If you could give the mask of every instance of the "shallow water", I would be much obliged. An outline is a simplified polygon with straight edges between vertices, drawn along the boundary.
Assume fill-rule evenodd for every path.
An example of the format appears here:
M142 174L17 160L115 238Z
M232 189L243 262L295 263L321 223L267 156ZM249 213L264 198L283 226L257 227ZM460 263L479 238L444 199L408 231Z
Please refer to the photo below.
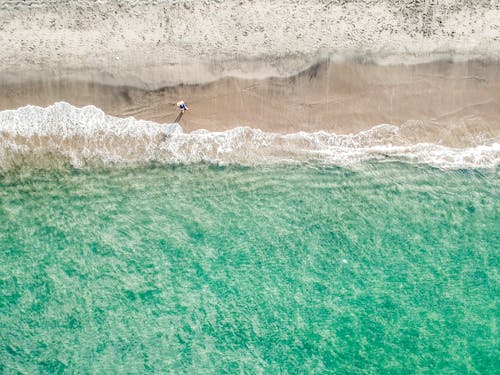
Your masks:
M0 175L0 284L0 373L52 373L222 373L305 373L330 371L340 373L432 372L437 373L495 373L500 366L498 358L498 300L500 175L498 169L448 171L410 164L365 162L349 168L302 166L218 167L211 165L170 166L46 171L18 169Z

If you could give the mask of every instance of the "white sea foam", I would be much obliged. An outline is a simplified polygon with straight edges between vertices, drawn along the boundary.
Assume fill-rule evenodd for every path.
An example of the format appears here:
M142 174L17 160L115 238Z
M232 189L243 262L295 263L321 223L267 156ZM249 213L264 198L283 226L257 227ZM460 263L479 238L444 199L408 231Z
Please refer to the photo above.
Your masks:
M0 112L0 170L7 170L14 167L27 166L49 168L62 164L77 167L92 165L134 165L154 162L166 164L185 164L201 162L250 165L284 163L317 163L331 165L350 165L369 160L393 160L417 163L423 163L442 168L493 168L500 164L500 144L494 143L467 148L451 148L440 145L425 143L413 144L400 135L398 126L383 124L355 134L339 135L325 132L284 134L270 133L247 127L239 127L223 132L196 131L185 134L179 124L161 124L129 118L118 118L106 115L103 111L93 106L78 108L62 101L46 108L30 106Z

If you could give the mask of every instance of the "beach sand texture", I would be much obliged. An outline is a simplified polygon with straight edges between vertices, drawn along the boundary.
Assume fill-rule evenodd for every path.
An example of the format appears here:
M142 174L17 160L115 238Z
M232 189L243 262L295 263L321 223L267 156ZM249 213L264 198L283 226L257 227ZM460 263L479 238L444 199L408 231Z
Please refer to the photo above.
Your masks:
M271 3L264 1L133 1L122 4L109 1L3 1L0 5L0 71L0 109L16 108L28 104L45 106L61 100L77 105L94 104L110 114L171 123L176 118L175 102L182 97L190 106L190 112L181 120L185 132L196 129L223 130L244 126L282 133L323 130L340 133L356 132L383 123L399 125L410 139L459 146L498 141L500 132L500 2L434 1L280 1Z

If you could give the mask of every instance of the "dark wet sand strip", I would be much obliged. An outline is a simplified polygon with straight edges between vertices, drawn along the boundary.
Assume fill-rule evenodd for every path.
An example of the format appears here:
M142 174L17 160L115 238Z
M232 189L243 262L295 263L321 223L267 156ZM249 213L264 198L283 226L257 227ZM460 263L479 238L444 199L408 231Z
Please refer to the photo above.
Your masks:
M0 94L0 110L11 109L29 104L46 106L58 101L65 101L78 106L92 104L115 116L129 116L163 123L174 121L178 112L173 104L181 98L188 102L189 110L181 120L185 132L199 129L224 130L240 126L249 126L268 131L287 133L302 131L312 132L322 130L339 133L353 133L384 123L399 125L410 141L434 142L452 146L466 146L500 139L500 64L475 61L461 63L443 61L426 64L381 66L372 64L343 64L321 63L293 77L256 80L229 78L202 85L182 85L151 91L125 86L108 86L93 82L75 81L42 81L3 85Z

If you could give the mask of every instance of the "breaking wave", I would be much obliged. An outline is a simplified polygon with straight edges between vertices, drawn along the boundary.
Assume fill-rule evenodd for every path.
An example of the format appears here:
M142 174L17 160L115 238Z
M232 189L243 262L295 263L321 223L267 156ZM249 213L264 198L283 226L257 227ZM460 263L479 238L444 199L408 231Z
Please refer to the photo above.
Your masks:
M325 132L284 134L271 133L247 127L239 127L223 132L211 132L203 130L185 133L179 124L162 124L130 118L118 118L106 115L102 110L93 106L78 108L64 102L60 102L45 108L30 106L0 112L0 170L6 171L17 167L51 168L68 165L77 168L89 166L138 165L150 163L173 164L186 164L204 162L219 164L234 164L249 165L291 163L315 163L340 166L351 165L369 160L398 161L427 164L445 169L468 168L492 168L498 166L500 161L500 144L495 143L467 148L453 148L427 143L412 143L400 134L399 127L385 124L355 134L339 135Z

